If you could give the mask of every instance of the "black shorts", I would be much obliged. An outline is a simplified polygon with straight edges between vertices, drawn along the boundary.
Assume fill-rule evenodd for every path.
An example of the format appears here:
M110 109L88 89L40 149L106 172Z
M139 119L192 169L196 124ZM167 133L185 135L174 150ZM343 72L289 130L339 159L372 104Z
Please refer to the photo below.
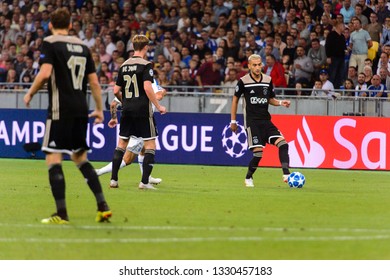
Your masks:
M56 120L47 119L46 124L45 134L42 146L42 151L49 153L65 153L70 155L74 152L78 152L82 151L89 150L89 148L86 142L86 136L88 124L88 117L80 117L78 118L68 118L64 119Z
M281 133L273 123L269 120L252 120L246 122L246 130L249 149L252 149L256 147L260 147L264 148L267 143L274 144L279 137L284 137Z
M139 117L130 115L126 115L122 114L120 121L120 128L119 137L123 139L128 139L132 136L144 138L142 139L146 140L155 139L158 135L154 117Z

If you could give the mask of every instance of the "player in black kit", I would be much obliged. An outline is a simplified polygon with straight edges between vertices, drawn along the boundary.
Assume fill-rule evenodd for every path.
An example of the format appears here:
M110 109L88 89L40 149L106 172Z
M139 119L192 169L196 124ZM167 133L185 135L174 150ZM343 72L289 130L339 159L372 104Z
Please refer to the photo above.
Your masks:
M286 182L289 174L289 164L288 145L283 136L277 128L271 121L271 116L268 110L269 105L289 107L291 102L287 100L277 100L274 93L272 81L270 76L261 73L262 63L260 55L253 54L248 59L248 65L250 72L241 78L238 83L233 98L231 110L231 120L230 127L233 132L236 132L238 128L236 118L238 103L239 99L243 94L244 98L243 107L244 105L244 126L246 130L249 149L253 151L253 157L249 164L245 182L245 187L254 187L253 176L263 155L263 149L267 143L275 145L279 148L279 158L282 166L283 174L283 181Z
M143 164L143 172L141 181L139 184L139 189L156 189L153 185L149 183L149 178L151 174L155 160L155 155L156 145L155 140L158 134L156 128L152 105L162 114L166 114L166 108L160 105L152 87L154 73L152 67L152 63L143 58L148 50L149 39L143 35L135 35L132 40L133 46L135 51L133 56L124 62L120 67L114 91L115 96L122 102L122 112L120 122L120 128L118 144L113 156L110 186L112 188L118 187L118 172L126 147L131 136L143 138L144 142L145 154ZM114 110L110 123L116 121L116 114Z
M42 220L43 224L67 224L69 220L67 212L65 196L65 181L62 166L63 154L69 154L81 172L94 195L97 203L97 211L96 222L108 221L112 214L106 202L97 174L87 158L87 152L89 148L86 142L86 137L88 121L88 109L86 98L87 88L87 81L89 83L96 106L96 108L89 116L95 118L95 123L103 123L103 113L100 87L92 58L88 48L80 39L67 35L70 27L70 14L67 8L59 8L51 14L51 18L49 26L53 35L46 37L43 42L42 51L40 62L41 66L38 74L31 87L24 97L25 105L29 107L34 94L48 81L49 103L45 133L42 146L42 150L46 153L46 161L49 172L49 179L53 196L56 204L57 212L50 217Z

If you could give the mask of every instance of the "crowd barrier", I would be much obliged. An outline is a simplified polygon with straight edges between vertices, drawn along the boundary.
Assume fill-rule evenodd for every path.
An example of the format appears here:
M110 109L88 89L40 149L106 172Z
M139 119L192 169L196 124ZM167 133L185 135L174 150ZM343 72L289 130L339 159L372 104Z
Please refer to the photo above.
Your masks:
M289 144L291 167L316 168L352 169L390 170L389 154L390 142L390 119L379 117L329 116L278 115L273 115L273 121L283 133ZM159 133L157 144L156 162L160 163L179 164L224 165L246 166L252 156L247 149L246 136L242 126L243 122L242 115L238 115L239 133L233 135L229 128L230 114L169 113L165 115L155 114ZM31 152L24 149L24 143L42 143L44 134L46 111L34 109L0 109L0 158L28 158L32 156ZM107 122L110 117L109 112L105 112L106 121L102 124L89 126L87 140L91 150L89 154L89 159L97 161L111 161L117 141L118 128L111 129L107 126ZM266 146L263 158L260 166L280 166L278 159L278 150L273 146ZM38 158L43 158L44 154L40 150L33 155Z
M390 117L390 99L386 98L372 98L347 96L348 90L337 91L339 97L335 98L309 96L311 89L301 89L304 95L300 96L292 95L295 91L294 89L284 88L278 88L276 91L278 99L282 98L291 100L291 107L288 109L278 107L270 106L270 114L295 115L339 116L347 115L364 116L373 116ZM234 88L217 86L207 88L191 87L179 87L169 86L167 96L160 102L165 106L169 112L198 113L230 113L231 102ZM24 109L23 97L27 89L13 90L2 89L0 92L0 108L11 108ZM41 90L34 98L31 103L31 108L36 109L46 109L48 105L48 98L46 90ZM103 99L105 107L108 111L109 104L113 97L112 88L103 86ZM88 94L88 101L91 109L94 108L93 98ZM242 109L240 105L237 112L242 114Z

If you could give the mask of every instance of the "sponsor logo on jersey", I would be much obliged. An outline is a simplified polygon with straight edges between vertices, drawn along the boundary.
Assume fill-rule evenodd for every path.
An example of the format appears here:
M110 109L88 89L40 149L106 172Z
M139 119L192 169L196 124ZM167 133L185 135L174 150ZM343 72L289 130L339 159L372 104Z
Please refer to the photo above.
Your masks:
M267 104L268 102L267 98L253 97L250 98L250 103L253 104Z

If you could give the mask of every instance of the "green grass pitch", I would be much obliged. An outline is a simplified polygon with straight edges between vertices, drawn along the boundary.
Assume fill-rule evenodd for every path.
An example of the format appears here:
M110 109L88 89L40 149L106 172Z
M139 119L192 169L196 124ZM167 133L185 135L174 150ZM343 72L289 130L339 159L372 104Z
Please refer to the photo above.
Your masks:
M100 177L108 203L114 212L110 223L99 224L94 221L96 212L95 199L75 166L67 160L63 164L67 187L67 202L71 224L66 226L42 225L39 221L55 212L44 161L32 160L0 159L1 186L0 191L0 259L36 259L40 260L65 259L160 260L230 260L312 260L339 259L366 260L390 259L390 173L382 171L355 171L304 169L291 169L303 173L306 177L306 185L301 189L292 189L282 182L281 170L277 168L259 168L254 177L256 188L245 188L243 183L246 167L234 167L155 164L153 176L164 178L157 191L143 191L137 189L140 178L138 163L120 170L120 189L108 189L109 174ZM93 162L94 167L101 167L105 163Z

